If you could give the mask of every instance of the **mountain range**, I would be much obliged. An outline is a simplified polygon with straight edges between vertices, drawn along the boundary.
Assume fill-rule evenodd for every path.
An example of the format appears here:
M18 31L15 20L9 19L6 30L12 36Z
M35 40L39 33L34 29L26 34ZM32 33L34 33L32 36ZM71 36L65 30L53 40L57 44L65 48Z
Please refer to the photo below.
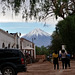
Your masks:
M38 28L36 29L35 29L27 34L21 37L24 38L32 42L37 46L39 47L44 46L45 47L49 45L51 45L52 37L50 36L51 35L46 32Z

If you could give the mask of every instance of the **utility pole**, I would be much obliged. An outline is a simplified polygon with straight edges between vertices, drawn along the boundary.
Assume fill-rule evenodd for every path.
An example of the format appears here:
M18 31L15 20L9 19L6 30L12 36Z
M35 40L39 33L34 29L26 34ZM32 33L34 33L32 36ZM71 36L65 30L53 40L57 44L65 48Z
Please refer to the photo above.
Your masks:
M34 45L33 40L34 42L35 38L32 38L32 42L33 54L33 59L34 57Z

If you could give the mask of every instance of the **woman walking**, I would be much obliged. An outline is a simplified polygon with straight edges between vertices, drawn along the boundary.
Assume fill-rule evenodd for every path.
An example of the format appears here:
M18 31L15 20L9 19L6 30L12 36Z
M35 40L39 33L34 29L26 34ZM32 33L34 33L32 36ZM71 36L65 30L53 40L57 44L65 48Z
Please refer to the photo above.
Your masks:
M62 68L65 69L63 68L67 69L67 67L66 56L65 50L62 50L61 56L62 62Z
M54 70L56 69L56 65L58 70L59 68L58 58L58 54L57 51L55 51L52 56L53 56L53 58Z

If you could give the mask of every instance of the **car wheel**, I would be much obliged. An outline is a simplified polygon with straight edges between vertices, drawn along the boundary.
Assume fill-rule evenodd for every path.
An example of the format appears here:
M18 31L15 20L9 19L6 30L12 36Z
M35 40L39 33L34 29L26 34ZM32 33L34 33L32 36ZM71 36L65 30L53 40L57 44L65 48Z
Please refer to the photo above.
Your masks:
M8 67L4 67L2 71L2 75L17 75L16 70L15 72L14 68L7 66Z

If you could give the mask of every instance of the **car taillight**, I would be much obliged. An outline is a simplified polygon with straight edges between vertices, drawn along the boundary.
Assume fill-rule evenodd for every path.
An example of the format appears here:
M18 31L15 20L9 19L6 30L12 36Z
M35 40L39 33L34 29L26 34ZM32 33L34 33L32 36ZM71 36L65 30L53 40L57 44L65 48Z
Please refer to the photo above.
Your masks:
M25 59L21 58L21 63L24 64L24 60Z

